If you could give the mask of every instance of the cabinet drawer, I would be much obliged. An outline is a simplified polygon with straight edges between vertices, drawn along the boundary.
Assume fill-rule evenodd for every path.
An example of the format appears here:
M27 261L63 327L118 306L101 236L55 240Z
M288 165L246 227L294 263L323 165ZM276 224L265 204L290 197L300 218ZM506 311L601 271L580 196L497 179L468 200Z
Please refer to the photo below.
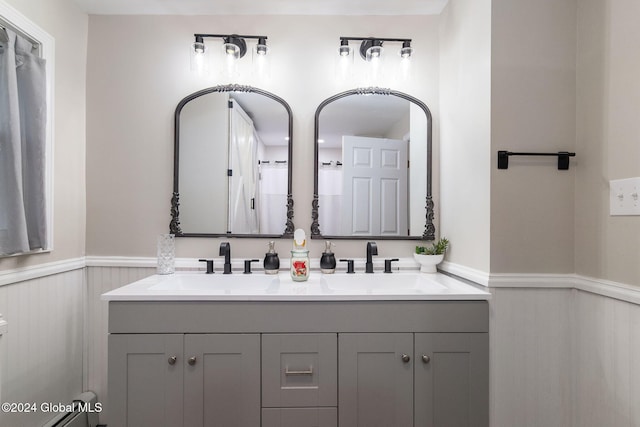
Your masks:
M337 334L264 334L262 341L262 397L263 407L296 407L337 406Z
M337 427L337 408L334 407L330 408L264 408L262 411L262 427Z

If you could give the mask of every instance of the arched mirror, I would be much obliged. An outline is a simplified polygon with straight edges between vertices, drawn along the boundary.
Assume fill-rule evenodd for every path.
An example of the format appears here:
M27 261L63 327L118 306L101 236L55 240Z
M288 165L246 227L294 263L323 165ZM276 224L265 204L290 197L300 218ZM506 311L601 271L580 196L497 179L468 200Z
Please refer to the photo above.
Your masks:
M177 236L194 237L277 237L293 235L293 202L291 194L292 128L292 114L289 105L281 98L269 92L248 86L226 85L208 88L189 95L180 101L175 112L174 176L170 231Z
M323 101L315 112L315 133L314 194L311 233L312 238L352 239L358 238L431 240L435 239L434 214L432 195L432 118L428 106L414 97L391 89L363 88L342 92Z

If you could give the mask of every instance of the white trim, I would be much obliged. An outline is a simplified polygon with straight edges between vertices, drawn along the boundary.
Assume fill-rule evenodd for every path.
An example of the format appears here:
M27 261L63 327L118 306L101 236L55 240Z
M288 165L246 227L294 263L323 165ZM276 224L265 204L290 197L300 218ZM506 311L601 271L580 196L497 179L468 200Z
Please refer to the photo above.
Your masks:
M133 257L111 256L87 256L85 258L87 267L139 267L143 268L148 267L157 267L157 258L153 257Z
M574 289L624 301L640 305L640 286L636 286L610 281L572 274L518 274L502 273L488 274L484 272L446 261L440 265L440 270L489 288L555 289ZM151 257L91 256L83 257L9 270L0 271L0 286L88 267L102 267L155 268L157 264L157 258ZM200 269L204 266L195 258L176 258L176 269ZM404 270L416 265L412 258L402 258L397 264L397 268ZM243 260L233 259L234 268L240 268ZM282 259L280 268L287 268L289 259ZM319 264L318 259L312 259L312 265ZM216 264L220 266L221 259L216 257ZM260 266L255 264L254 269L259 272ZM380 259L375 267L380 267Z
M496 288L574 288L576 285L575 275L569 274L527 274L498 273L489 275L489 287Z
M51 275L84 268L86 266L84 257L46 263L32 266L0 271L0 286L7 285L27 280L35 279Z
M588 292L611 298L616 299L635 304L640 305L640 287L621 283L587 277L583 276L575 275L574 278L576 284L575 288L581 291Z
M491 274L478 270L473 269L457 264L445 261L438 267L443 271L490 288L556 289L574 289L624 301L640 305L640 286L636 286L573 274L531 274L497 273Z
M468 267L458 264L447 261L443 261L438 267L438 269L450 274L469 280L477 284L485 287L489 287L489 281L490 275L486 272Z
M55 39L49 34L16 9L5 2L0 0L0 16L12 26L16 27L30 39L37 41L41 48L41 57L46 60L46 112L47 116L45 152L45 196L47 224L47 247L42 249L42 252L48 252L53 249L54 233L54 135L54 119L55 53Z

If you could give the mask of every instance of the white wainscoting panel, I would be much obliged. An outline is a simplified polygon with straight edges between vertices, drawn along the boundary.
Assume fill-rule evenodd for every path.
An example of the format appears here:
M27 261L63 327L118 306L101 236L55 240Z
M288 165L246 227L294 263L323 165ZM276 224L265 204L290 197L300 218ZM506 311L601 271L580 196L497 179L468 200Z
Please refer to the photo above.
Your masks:
M83 383L83 312L84 268L0 286L0 312L7 323L7 331L0 338L0 402L33 402L38 405L37 412L24 414L13 414L0 412L0 426L29 427L41 425L55 415L41 411L39 405L46 402L57 403L68 403L82 391Z
M571 337L572 317L571 310L572 302L570 289L523 289L497 288L492 290L493 297L490 303L490 406L491 427L568 427L572 425L572 400L571 385L572 359Z
M578 427L635 427L640 426L640 305L575 290L575 310L577 330L574 342L575 420L574 426Z
M156 273L156 267L149 268L141 267L87 267L87 284L86 323L87 327L86 350L86 364L87 368L85 374L86 383L85 388L95 392L99 401L104 404L104 409L100 416L100 423L107 423L108 412L107 391L107 361L108 349L107 345L108 329L108 306L107 302L100 300L100 296L104 293Z

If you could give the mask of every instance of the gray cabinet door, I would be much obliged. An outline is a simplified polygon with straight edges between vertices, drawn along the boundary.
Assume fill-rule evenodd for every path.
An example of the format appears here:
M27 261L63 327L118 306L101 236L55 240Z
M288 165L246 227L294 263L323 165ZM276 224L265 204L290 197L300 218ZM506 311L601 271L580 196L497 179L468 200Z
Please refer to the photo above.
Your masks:
M109 363L109 374L108 386L109 394L109 424L122 427L156 427L160 426L175 427L183 425L182 399L183 389L183 367L182 362L183 334L156 334L152 335L140 334L110 334L108 343Z
M487 333L420 333L415 335L415 427L488 427L489 422L488 408L489 382L488 371L489 339Z
M262 427L337 427L337 408L334 407L330 408L264 408L262 411Z
M413 427L413 419L413 333L345 333L339 335L339 427Z
M186 334L185 339L184 411L184 424L189 427L196 426L253 427L260 425L260 334Z
M337 334L266 334L262 336L262 407L307 407L328 406L335 407L337 403Z

